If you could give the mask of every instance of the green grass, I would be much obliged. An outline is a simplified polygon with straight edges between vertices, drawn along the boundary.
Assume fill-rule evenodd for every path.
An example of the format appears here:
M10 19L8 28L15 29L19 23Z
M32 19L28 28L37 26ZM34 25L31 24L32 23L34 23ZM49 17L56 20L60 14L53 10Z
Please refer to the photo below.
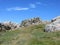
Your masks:
M4 32L0 32L0 44L2 44L6 42L7 43L8 43L15 38L13 37L17 37L15 36L18 35L20 32L16 30L17 31L10 31Z
M60 45L60 32L48 32L50 33L42 31L44 30L44 25L42 24L38 25L37 25L26 27L21 28L14 31L12 31L0 32L0 45Z

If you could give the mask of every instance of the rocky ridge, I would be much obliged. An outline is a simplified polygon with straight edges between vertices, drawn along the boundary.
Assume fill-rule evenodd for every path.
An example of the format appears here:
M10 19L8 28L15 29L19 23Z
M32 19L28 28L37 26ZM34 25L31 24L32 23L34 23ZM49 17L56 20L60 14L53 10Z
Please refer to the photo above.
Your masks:
M0 24L0 31L13 30L23 27L27 27L31 25L34 25L45 24L45 29L44 30L45 32L49 32L60 31L60 16L58 16L54 18L50 21L44 21L42 20L38 17L30 19L24 20L21 22L21 25L20 23L18 24L15 23L10 21L2 22Z
M42 22L39 17L35 17L37 18L27 19L29 20L24 20L20 23L22 24L17 24L10 21L8 21L0 23L0 31L5 30L3 31L9 30L13 30L17 29L21 27L26 27L32 25L37 25L41 23L42 23Z

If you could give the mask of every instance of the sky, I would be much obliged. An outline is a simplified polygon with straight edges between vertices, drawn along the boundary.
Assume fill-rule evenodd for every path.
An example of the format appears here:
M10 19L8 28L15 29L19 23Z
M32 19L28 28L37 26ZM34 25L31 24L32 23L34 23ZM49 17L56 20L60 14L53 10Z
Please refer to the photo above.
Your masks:
M60 16L60 0L0 0L0 22L7 21L12 21L18 23L19 23L23 20L28 19L35 17L39 17L43 20L50 20L55 17L58 16Z

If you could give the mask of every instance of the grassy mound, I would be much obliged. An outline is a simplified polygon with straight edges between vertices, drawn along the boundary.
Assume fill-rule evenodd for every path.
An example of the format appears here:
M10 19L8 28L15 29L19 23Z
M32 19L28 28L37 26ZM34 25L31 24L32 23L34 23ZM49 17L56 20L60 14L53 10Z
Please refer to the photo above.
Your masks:
M12 31L0 32L0 45L60 45L60 32L48 32L50 33L46 32L43 32L44 28L44 25L42 24L38 25L34 25L27 27L23 27L14 31Z

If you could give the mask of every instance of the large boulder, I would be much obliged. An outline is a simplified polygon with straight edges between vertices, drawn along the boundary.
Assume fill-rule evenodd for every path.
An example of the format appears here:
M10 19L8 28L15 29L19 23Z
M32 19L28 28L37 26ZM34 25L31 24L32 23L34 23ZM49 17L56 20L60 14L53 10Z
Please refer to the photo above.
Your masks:
M43 31L49 32L60 31L60 16L57 17L51 20L51 23L46 25L45 30Z

